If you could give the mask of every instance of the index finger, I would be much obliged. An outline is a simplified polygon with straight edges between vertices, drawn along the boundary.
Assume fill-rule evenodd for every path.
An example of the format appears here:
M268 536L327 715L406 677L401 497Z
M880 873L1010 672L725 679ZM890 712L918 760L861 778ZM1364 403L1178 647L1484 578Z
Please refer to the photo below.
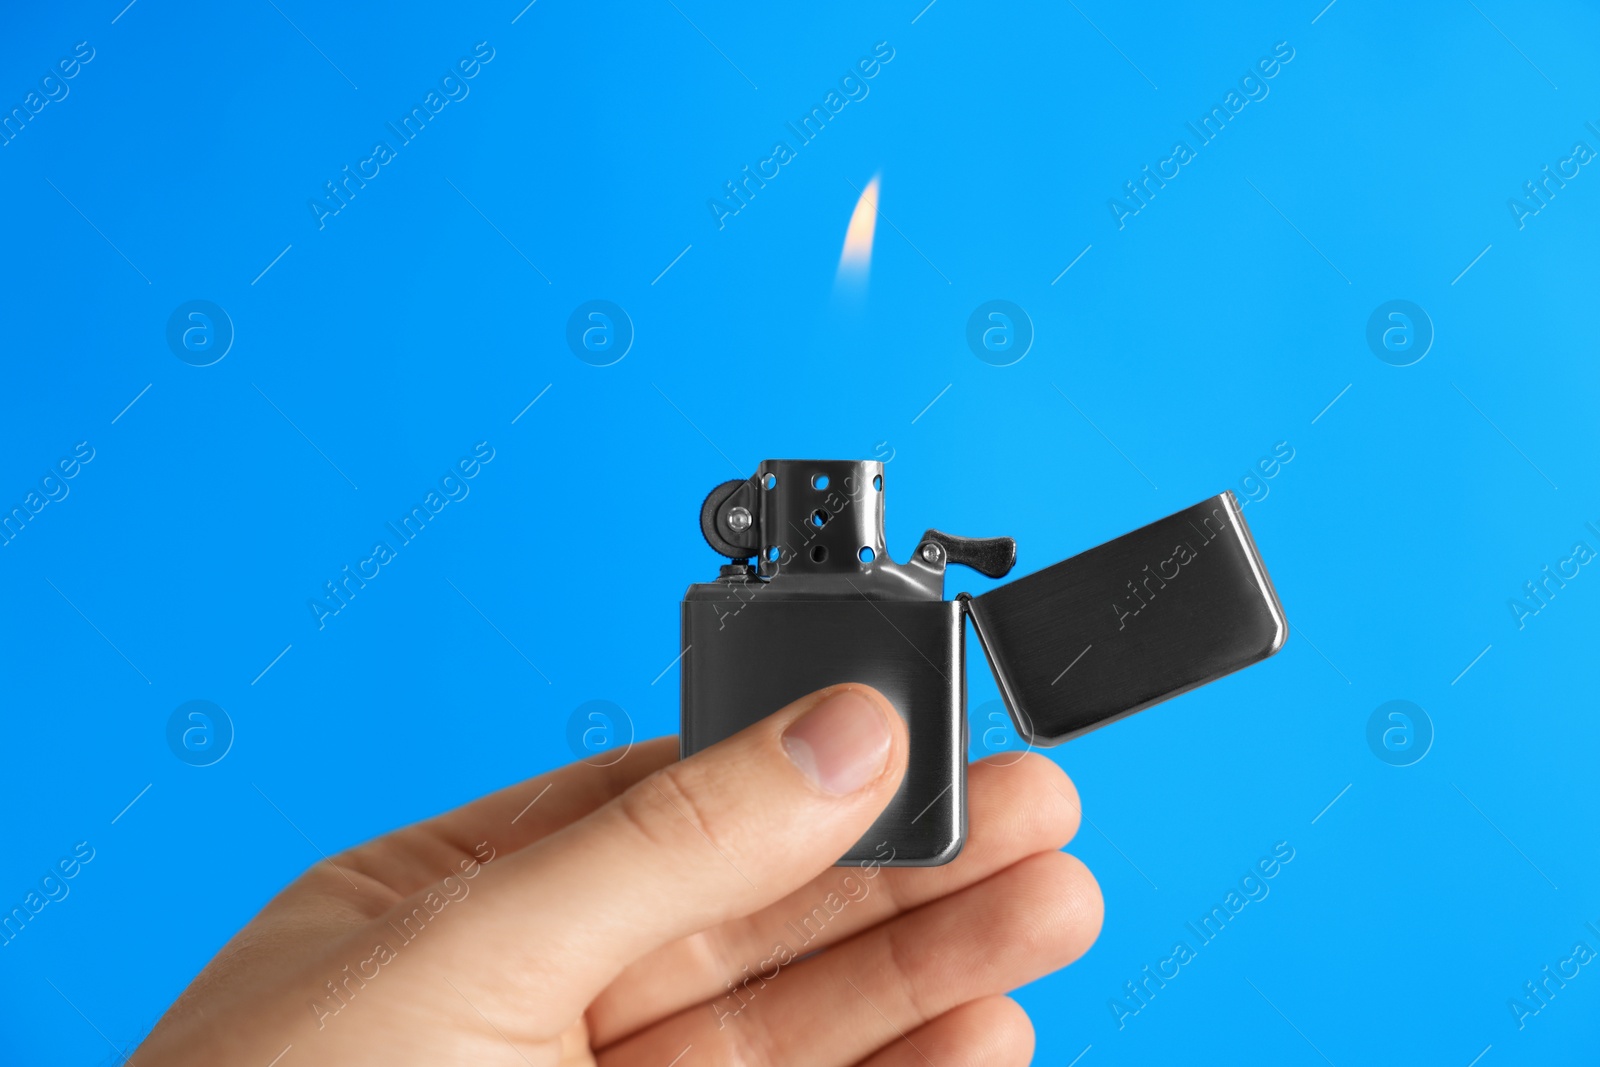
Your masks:
M776 901L833 863L865 832L896 792L904 771L908 742L904 721L883 696L867 687L845 685L814 693L699 754L664 766L588 816L521 851L484 867L473 892L478 905L461 911L448 940L430 943L445 961L461 959L468 946L498 945L495 961L472 979L484 1001L472 1000L490 1017L521 1017L529 1031L551 1038L572 1022L627 963L653 948Z

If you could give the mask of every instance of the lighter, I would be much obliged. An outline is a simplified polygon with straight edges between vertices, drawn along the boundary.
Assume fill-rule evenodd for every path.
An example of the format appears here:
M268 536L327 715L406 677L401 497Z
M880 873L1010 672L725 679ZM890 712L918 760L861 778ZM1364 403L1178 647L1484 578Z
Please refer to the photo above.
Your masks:
M964 619L970 617L1018 733L1029 745L1053 745L1258 662L1280 649L1288 633L1285 617L1234 496L1224 493L976 597L943 598L946 566L961 563L995 579L1007 575L1016 561L1012 538L970 539L928 530L906 564L889 559L884 540L884 474L881 462L768 460L749 479L724 482L701 506L701 530L714 551L733 560L713 582L690 585L681 605L681 750L686 756L714 744L807 693L837 682L858 681L878 688L907 720L910 743L906 777L891 803L840 863L869 860L902 867L948 863L960 850L966 834Z

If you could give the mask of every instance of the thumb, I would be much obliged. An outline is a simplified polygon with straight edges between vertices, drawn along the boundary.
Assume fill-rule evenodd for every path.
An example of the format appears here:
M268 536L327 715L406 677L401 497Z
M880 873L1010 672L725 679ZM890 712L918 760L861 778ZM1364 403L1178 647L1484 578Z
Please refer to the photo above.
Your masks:
M807 696L713 747L653 773L583 819L486 869L473 895L480 905L464 910L452 928L462 943L501 945L490 970L500 972L483 985L525 1018L531 1007L558 1033L626 964L657 947L779 900L834 863L864 834L893 797L905 770L908 741L904 721L884 696L863 685L841 685Z

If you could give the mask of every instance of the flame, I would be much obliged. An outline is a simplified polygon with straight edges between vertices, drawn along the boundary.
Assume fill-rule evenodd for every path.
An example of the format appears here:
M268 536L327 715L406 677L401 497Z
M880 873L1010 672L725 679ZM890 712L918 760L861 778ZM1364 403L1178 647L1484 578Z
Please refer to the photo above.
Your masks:
M875 175L862 192L850 219L841 256L839 269L841 276L850 275L865 277L869 269L874 237L879 195L879 178Z

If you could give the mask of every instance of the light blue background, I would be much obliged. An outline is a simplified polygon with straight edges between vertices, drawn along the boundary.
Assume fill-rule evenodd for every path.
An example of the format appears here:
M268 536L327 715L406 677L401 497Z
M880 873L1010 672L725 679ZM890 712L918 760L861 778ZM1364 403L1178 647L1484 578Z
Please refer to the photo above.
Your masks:
M1587 566L1520 631L1507 602L1600 523L1594 432L1600 170L1588 165L1520 230L1506 202L1600 125L1592 4L1476 2L1186 5L899 3L763 12L747 4L654 0L614 11L560 0L336 9L293 1L96 3L12 9L0 34L0 104L9 111L81 40L96 56L0 155L7 253L1 263L0 503L12 508L81 440L96 456L0 555L5 676L0 903L8 911L79 840L97 856L0 955L0 1062L108 1063L140 1037L231 933L317 857L571 759L565 723L585 700L616 701L646 737L676 730L677 600L716 570L695 523L703 493L771 456L887 458L890 549L902 560L923 528L1017 537L1024 573L1232 486L1281 440L1295 452L1246 512L1295 630L1276 659L1050 753L1077 779L1090 821L1073 845L1104 886L1106 929L1083 961L1022 991L1046 1064L1218 1063L1573 1063L1600 1039L1600 967L1588 966L1520 1031L1506 1002L1581 940L1600 950L1595 654L1600 573ZM320 632L306 603L482 440L497 450L470 490ZM471 86L321 231L307 203L483 40L496 51ZM895 56L826 130L720 231L706 204L882 40ZM1108 1004L1281 840L1296 854L1255 902L1120 1031ZM1106 204L1282 41L1295 58L1121 231ZM858 188L878 172L882 211L867 297L834 293L835 261ZM966 348L966 316L996 297L1027 308L1038 335L1025 360L996 369ZM620 364L593 368L566 348L566 317L590 298L624 306L638 337ZM190 298L225 307L238 335L225 360L195 369L166 348L167 316ZM216 766L187 767L166 747L166 717L195 698L225 707L238 736ZM1367 316L1390 298L1425 307L1438 334L1426 359L1396 369L1366 347ZM1366 745L1367 717L1392 698L1423 706L1437 738L1414 767L1387 766ZM996 694L974 643L969 664L975 713Z

